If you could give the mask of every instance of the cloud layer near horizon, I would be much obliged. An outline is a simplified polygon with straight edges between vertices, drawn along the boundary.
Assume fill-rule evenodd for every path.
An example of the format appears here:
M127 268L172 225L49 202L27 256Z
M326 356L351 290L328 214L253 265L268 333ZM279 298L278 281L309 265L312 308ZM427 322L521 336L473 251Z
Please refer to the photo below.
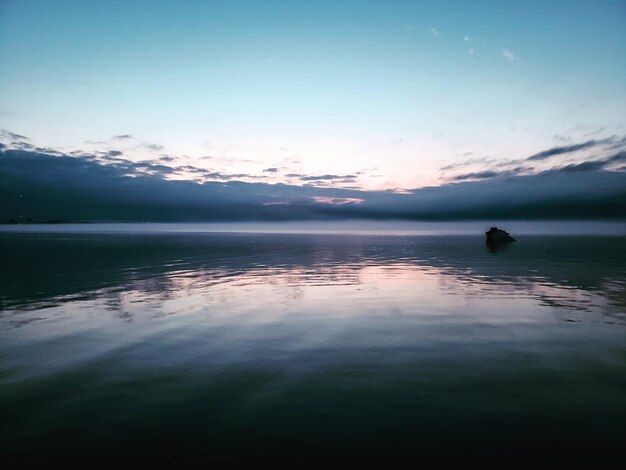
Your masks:
M102 156L67 154L39 149L18 149L4 147L0 152L0 220L24 220L28 218L37 221L56 219L75 221L203 221L367 219L441 220L496 219L626 219L626 173L622 171L608 171L606 165L593 162L572 167L567 166L530 175L508 174L486 180L456 182L436 187L421 188L400 194L389 191L369 191L262 183L248 183L234 180L197 182L165 179L170 167L156 163L146 170L146 163L134 163L121 159L116 163L117 154ZM624 157L620 152L606 156L603 161L622 161Z
M558 172L584 172L593 170L624 171L626 162L626 136L619 137L615 135L601 139L585 141L581 143L550 148L521 159L507 160L491 158L472 158L465 161L440 167L442 177L447 180L453 182L476 180L486 180L517 175L534 175L543 173L547 171Z

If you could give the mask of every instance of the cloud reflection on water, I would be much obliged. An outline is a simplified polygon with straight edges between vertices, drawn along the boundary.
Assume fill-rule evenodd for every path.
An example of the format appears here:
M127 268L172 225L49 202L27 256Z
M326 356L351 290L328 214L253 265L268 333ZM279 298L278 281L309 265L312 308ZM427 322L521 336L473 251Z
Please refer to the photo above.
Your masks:
M268 309L292 304L304 296L333 297L340 292L346 306L342 314L359 315L347 306L351 302L367 301L394 306L398 301L426 307L433 302L477 301L489 298L527 299L542 305L581 311L599 309L605 314L621 318L625 307L626 261L625 240L618 237L529 237L505 250L495 251L485 247L480 238L463 236L421 237L350 236L344 235L270 235L238 234L162 235L1 234L8 258L2 270L3 281L0 290L0 305L4 320L26 320L24 311L33 311L37 318L46 317L45 309L73 303L104 302L105 309L126 312L121 316L128 319L148 304L162 313L182 313L194 310L191 298L201 305L211 305L217 299L231 298L243 303L247 296L265 295ZM415 304L424 290L430 298L426 304Z
M546 453L562 461L564 453L579 459L578 442L584 442L590 456L617 454L623 441L624 331L625 239L614 237L520 237L519 243L495 252L486 248L481 237L454 236L436 237L216 234L187 235L175 234L0 234L4 249L0 288L0 454L18 462L76 458L76 454L125 456L131 459L188 462L285 458L285 448L294 461L324 459L331 455L347 459L431 458L493 455L514 456Z

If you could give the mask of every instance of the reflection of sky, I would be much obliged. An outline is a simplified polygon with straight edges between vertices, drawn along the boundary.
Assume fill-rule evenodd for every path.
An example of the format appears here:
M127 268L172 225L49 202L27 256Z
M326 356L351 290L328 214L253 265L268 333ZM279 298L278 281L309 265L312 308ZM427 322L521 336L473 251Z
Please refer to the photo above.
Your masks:
M32 138L34 142L67 150L120 148L131 158L151 158L162 153L185 157L184 162L230 173L247 173L265 177L270 181L290 181L286 174L358 174L358 184L365 188L416 187L437 182L441 164L479 157L517 159L554 146L624 133L624 3L619 1L501 3L431 2L246 2L224 1L201 2L145 1L110 1L103 4L66 0L52 3L40 1L5 1L0 8L0 94L2 127ZM267 168L278 168L277 173L262 173ZM128 135L133 139L110 138Z
M553 317L575 321L588 320L593 312L605 321L621 322L626 304L622 294L626 275L623 268L623 238L531 237L497 252L484 247L480 238L463 236L435 237L405 237L309 235L195 234L158 235L50 234L21 239L9 262L0 299L5 308L1 320L6 328L42 322L52 331L69 327L77 322L91 328L91 322L108 324L112 312L113 317L150 324L150 318L171 316L203 318L208 321L235 325L280 322L297 325L298 321L360 321L364 318L399 316L427 322L444 318L462 322L514 323L553 321ZM610 253L604 249L606 242L614 245ZM4 235L5 241L22 235Z
M623 441L624 330L626 326L626 248L623 237L520 237L520 242L501 250L487 249L481 236L411 237L256 234L164 234L46 233L42 234L0 234L12 249L5 254L0 274L0 409L9 410L0 424L6 450L40 457L45 446L74 455L77 448L122 447L125 455L145 455L140 436L149 436L149 446L154 446L153 436L162 436L178 462L190 455L249 456L251 451L280 456L299 445L315 451L337 445L346 456L354 452L341 436L357 436L357 449L386 441L396 450L400 439L408 439L412 459L418 442L435 455L457 443L492 456L494 442L525 449L533 442L583 443L588 446L612 446Z
M243 269L222 268L203 270L178 269L175 265L163 272L94 291L83 291L7 308L0 316L0 326L5 365L23 377L51 373L92 361L120 358L130 367L190 367L196 370L212 371L232 367L277 367L299 373L317 370L355 360L396 366L410 360L439 360L490 361L492 357L549 357L583 351L601 338L605 348L620 346L626 324L625 300L602 284L592 289L558 283L543 277L482 272L474 268L410 260L393 262L373 257L364 263L344 262L322 249L316 252L310 265L264 266L261 260ZM47 359L40 355L44 347Z
M614 303L620 299L610 297L616 293L620 283L601 285L593 289L563 284L541 276L524 276L484 274L471 268L422 265L404 262L368 266L364 264L341 265L325 264L320 259L320 264L306 267L292 266L279 267L251 266L242 270L215 269L203 271L173 270L145 279L132 280L123 285L30 301L23 299L13 307L9 297L3 317L4 322L18 326L30 321L62 317L68 308L78 312L88 312L89 316L110 312L121 318L131 319L137 317L143 321L169 315L210 315L211 320L224 319L233 322L265 323L287 318L294 310L332 319L361 317L365 311L395 312L402 315L428 318L432 316L456 316L463 309L463 318L469 321L522 322L544 319L546 312L542 307L564 308L576 317L581 311L594 311L602 313L618 312L625 307ZM516 314L497 307L503 301L519 310ZM75 317L66 319L73 323Z

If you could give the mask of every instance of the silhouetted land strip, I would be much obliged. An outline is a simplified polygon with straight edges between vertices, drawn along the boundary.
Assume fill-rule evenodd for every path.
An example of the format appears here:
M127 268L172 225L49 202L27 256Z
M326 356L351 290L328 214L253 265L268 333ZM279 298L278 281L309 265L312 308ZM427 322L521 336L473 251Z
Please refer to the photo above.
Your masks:
M30 218L23 219L13 219L0 220L0 225L23 225L46 224L59 224L82 223L90 223L88 222L83 222L75 221L64 219L56 219L38 220L34 220Z

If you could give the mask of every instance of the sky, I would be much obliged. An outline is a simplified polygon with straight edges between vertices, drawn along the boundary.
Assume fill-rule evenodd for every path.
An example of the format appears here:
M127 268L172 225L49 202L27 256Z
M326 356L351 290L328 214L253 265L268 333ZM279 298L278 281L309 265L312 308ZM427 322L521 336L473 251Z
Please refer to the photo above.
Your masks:
M321 205L361 207L388 194L424 195L434 187L458 198L458 189L504 185L506 178L523 181L554 178L554 184L574 184L556 177L568 172L584 180L586 199L595 191L605 197L603 187L588 187L596 176L610 179L617 198L626 188L623 153L626 133L626 1L346 1L138 1L0 0L0 140L3 144L0 164L5 180L18 171L15 155L38 159L68 157L68 176L82 163L98 171L114 171L120 180L142 176L169 182L180 181L205 187L248 183L246 191L264 187L256 206L267 204L266 196L286 205L284 187Z

